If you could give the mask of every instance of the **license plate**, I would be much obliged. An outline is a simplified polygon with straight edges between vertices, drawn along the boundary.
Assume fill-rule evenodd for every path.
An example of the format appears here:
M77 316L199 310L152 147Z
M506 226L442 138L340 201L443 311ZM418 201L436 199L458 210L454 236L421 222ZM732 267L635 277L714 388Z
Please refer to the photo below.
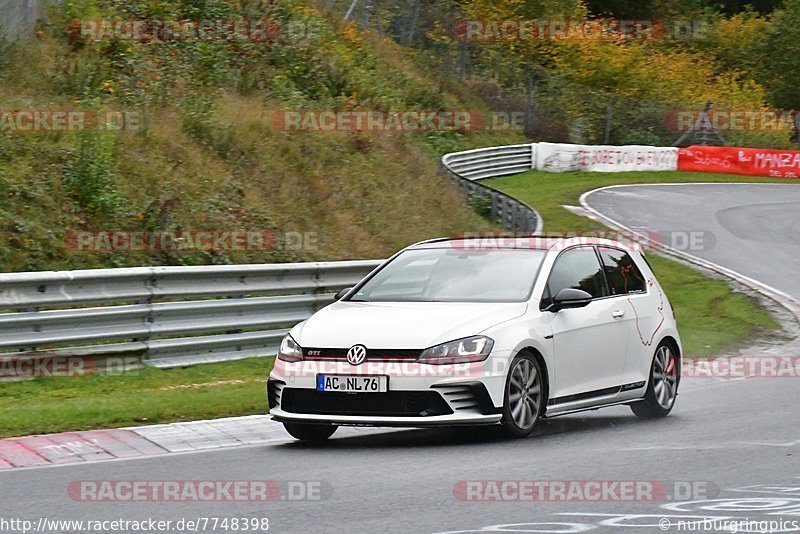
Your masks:
M342 375L317 375L317 391L330 391L350 393L380 393L388 391L388 376L364 376Z

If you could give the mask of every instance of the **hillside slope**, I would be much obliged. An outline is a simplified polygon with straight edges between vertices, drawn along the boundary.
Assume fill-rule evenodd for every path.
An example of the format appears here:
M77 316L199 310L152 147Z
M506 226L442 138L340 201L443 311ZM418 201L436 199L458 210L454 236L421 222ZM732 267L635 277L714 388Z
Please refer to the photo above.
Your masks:
M0 50L0 101L2 110L80 110L95 113L119 112L135 118L133 131L31 132L0 127L0 270L10 271L144 265L292 261L382 257L413 241L488 226L472 211L454 187L437 174L437 156L451 149L519 141L514 133L448 132L422 133L283 131L274 117L284 110L474 110L486 106L462 88L420 73L400 47L299 2L227 1L74 0L54 9L36 38ZM281 29L266 42L250 40L89 39L78 21L133 20L269 19ZM90 241L76 242L76 232L117 231L184 234L184 232L245 230L267 234L269 246L199 251L176 248L108 246Z

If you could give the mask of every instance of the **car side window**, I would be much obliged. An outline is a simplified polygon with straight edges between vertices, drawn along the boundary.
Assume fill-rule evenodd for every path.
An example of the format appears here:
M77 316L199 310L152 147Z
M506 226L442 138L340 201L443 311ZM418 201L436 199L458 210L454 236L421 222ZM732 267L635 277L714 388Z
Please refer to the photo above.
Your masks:
M621 250L603 247L599 247L599 251L608 282L609 287L612 295L621 295L631 293L641 293L646 292L646 284L643 275L629 254Z
M597 299L608 295L601 264L593 247L581 247L568 250L559 255L549 277L546 293L551 298L564 288L572 288L585 291Z

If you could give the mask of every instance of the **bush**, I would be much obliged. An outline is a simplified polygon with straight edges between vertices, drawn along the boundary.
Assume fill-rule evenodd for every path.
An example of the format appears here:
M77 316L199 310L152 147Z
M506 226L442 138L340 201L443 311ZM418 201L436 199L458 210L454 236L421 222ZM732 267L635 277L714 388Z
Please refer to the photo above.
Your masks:
M89 215L115 215L122 206L122 199L114 184L115 173L114 140L112 134L97 132L79 132L77 136L77 145L70 160L67 165L65 175L65 181L71 193L80 205Z

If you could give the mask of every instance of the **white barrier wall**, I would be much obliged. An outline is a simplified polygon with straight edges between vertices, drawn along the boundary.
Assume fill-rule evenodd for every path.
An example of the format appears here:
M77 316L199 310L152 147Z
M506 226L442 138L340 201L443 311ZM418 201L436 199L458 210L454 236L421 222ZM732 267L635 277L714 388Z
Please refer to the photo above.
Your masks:
M537 169L549 172L589 171L596 172L662 171L673 171L678 170L678 148L670 147L660 147L633 145L619 146L584 145L538 142L534 151Z

